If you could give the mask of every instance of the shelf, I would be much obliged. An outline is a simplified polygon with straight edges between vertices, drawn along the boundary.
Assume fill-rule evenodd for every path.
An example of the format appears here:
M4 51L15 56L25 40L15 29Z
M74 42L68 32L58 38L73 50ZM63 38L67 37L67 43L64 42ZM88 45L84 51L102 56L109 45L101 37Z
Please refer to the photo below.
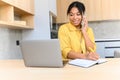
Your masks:
M7 27L13 29L34 29L34 15L32 11L30 14L30 11L24 10L19 7L14 6L14 3L13 5L9 4L10 3L12 3L14 1L19 1L17 0L10 0L12 1L8 0L2 0L0 2L0 27ZM8 1L8 4L7 2Z
M33 27L31 27L24 25L20 24L20 21L19 23L15 22L8 22L0 21L0 27L5 27L13 29L33 29Z

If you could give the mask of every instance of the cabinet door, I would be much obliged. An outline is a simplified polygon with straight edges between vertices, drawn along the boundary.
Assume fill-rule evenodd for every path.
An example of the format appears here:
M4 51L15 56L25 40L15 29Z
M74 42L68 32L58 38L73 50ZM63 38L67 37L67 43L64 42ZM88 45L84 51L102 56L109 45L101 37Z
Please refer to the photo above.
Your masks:
M102 18L101 19L102 14L100 13L102 13L101 6L101 0L96 0L98 1L94 0L77 0L78 1L83 2L85 4L86 10L86 14L88 21L92 21L101 20ZM60 23L64 23L69 21L68 18L67 13L67 9L71 2L76 1L76 0L57 0L57 22Z
M4 2L5 2L14 6L27 12L33 14L34 12L34 0L0 0Z
M32 0L14 0L16 1L15 6L28 12L33 14L34 12L34 1Z
M115 20L120 19L120 9L119 11L120 3L119 5L120 1L120 0L102 0L102 20Z
M112 42L105 42L105 57L114 57L114 51L117 50L119 51L120 49L120 42L119 41L116 41Z
M104 42L96 42L97 50L96 51L99 55L101 58L105 58L104 49Z
M88 21L94 21L101 20L101 15L102 17L101 12L102 14L101 4L101 0L84 0L84 2L86 9L86 14Z
M67 13L67 9L69 5L73 0L57 0L57 6L58 4L57 9L58 9L57 12L58 12L57 15L57 22L60 23L65 23L69 21L68 18Z
M119 20L120 18L120 9L119 11L120 3L119 5L120 1L120 0L85 0L86 12L87 18L88 16L88 21L94 21L109 20Z
M88 21L94 21L109 20L119 20L120 18L120 9L119 11L120 3L119 5L120 1L120 0L77 0L78 1L83 2L85 4L86 10L86 14ZM58 6L57 11L58 9L57 13L58 11L57 18L58 19L57 22L60 23L64 23L69 21L66 12L67 14L67 9L70 3L74 1L76 0L73 0L57 0L57 8Z

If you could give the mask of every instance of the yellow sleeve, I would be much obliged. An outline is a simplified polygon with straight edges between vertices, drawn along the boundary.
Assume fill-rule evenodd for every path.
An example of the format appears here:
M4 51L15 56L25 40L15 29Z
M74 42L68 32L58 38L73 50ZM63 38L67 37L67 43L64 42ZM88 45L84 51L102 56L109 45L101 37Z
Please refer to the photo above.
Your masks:
M90 39L94 44L94 49L93 49L95 53L96 51L96 45L94 35L92 28L89 27L87 32Z
M58 37L60 41L60 45L63 58L63 59L67 59L68 52L72 51L71 50L70 40L68 36L69 36L69 31L65 25L62 25L59 29L58 33Z

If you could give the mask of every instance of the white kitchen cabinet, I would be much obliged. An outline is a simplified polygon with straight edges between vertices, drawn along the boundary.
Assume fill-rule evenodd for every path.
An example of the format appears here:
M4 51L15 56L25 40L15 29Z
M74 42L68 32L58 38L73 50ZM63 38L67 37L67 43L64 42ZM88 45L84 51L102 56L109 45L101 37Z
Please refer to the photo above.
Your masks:
M96 50L99 55L101 58L105 58L104 49L104 42L96 42L97 49Z
M97 53L101 56L99 57L105 58L109 58L114 57L114 52L115 50L120 51L120 40L96 40L97 49Z
M120 41L114 41L110 42L105 42L105 48L104 46L105 50L105 56L108 57L113 57L114 55L114 51L117 50L119 51L120 49Z

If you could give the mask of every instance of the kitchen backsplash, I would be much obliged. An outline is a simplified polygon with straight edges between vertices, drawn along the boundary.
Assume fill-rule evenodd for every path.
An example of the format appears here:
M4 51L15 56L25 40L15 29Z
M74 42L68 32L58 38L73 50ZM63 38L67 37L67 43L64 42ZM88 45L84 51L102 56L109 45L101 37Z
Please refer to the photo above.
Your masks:
M94 33L95 39L120 39L120 21L118 20L114 21L116 20L112 21L99 21L89 22L89 24L88 25L92 28ZM58 29L60 25L61 25L63 24L59 24L57 25ZM54 35L56 34L58 33L54 33Z
M120 21L118 20L114 21L116 20L112 21L102 21L96 22L98 21L94 22L89 22L89 26L92 27L93 30L95 35L95 39L120 39Z
M20 49L20 47L16 45L16 41L19 40L23 39L22 38L21 33L23 32L21 30L17 30L5 28L0 28L0 59L21 59L22 57Z

